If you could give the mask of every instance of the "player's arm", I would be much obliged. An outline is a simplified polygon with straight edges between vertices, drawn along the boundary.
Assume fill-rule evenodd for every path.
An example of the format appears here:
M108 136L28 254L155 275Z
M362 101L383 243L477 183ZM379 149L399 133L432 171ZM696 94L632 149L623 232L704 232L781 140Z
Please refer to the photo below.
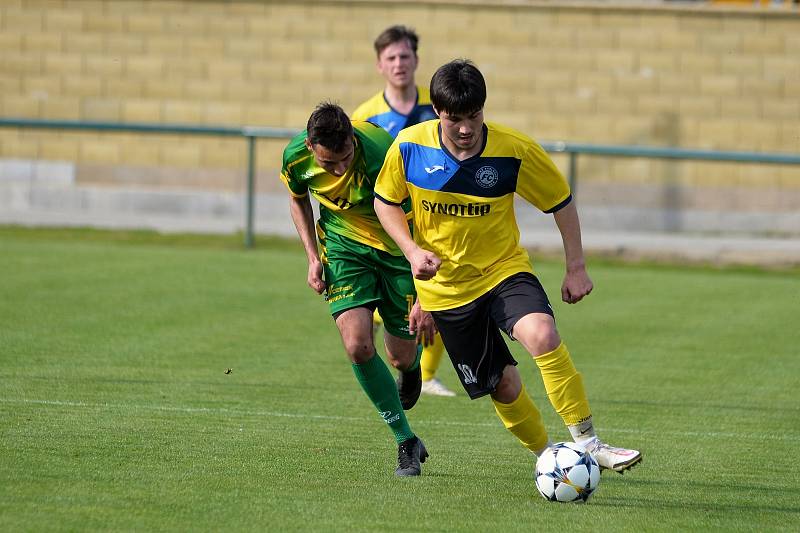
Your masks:
M582 244L580 223L574 199L553 213L556 224L561 234L565 255L566 274L561 289L563 301L567 303L576 303L593 290L593 283L587 273Z
M307 256L308 264L307 284L320 295L325 289L325 283L323 279L323 270L322 265L317 248L313 217L313 211L310 200L308 195L300 197L292 195L290 198L290 214L302 243Z
M387 152L376 181L375 190L374 209L380 222L388 234L395 242L410 264L413 276L420 280L430 280L436 273L441 263L440 259L434 254L419 247L414 240L411 235L406 214L401 206L404 199L408 196L408 192L402 156L399 147L400 139L396 139Z
M412 273L416 279L429 280L435 275L441 264L441 260L433 253L420 248L413 239L410 232L406 215L401 206L386 202L377 196L374 201L375 211L384 229L395 242L411 265Z

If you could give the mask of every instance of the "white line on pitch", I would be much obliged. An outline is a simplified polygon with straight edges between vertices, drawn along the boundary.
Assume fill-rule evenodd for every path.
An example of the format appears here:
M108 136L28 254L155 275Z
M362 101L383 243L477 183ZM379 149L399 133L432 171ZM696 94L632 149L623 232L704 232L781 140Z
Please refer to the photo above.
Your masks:
M13 404L29 404L62 407L75 407L95 409L134 410L143 410L163 412L225 414L230 415L329 420L359 422L365 421L366 417L348 417L337 415L324 415L305 413L293 413L253 410L245 410L222 408L166 406L133 404L91 403L55 400L21 399L0 398L0 403ZM745 434L727 432L689 431L663 431L659 434L680 437L735 438L741 439L800 442L800 435L786 434L749 433ZM496 427L497 423L481 422L464 422L428 419L430 420L415 420L414 425L442 425L476 427ZM640 434L650 431L625 428L597 428L604 432Z

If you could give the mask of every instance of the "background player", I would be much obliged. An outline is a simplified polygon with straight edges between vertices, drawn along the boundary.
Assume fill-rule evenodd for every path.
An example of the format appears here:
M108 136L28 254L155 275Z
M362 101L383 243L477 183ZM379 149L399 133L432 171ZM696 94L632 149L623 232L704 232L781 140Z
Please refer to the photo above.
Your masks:
M306 129L291 140L284 152L281 176L290 194L290 213L306 252L308 263L307 283L319 294L324 291L354 373L363 389L393 433L398 445L398 476L417 476L428 454L423 444L411 430L401 405L400 394L419 396L418 339L432 337L434 329L430 315L422 311L417 303L409 265L395 244L380 225L373 208L373 189L376 177L392 139L384 130L370 123L351 121L340 107L331 103L323 103L316 108L309 118ZM403 380L408 390L398 392L390 371L376 352L372 335L372 315L377 306L384 318L386 355L394 367L416 377L416 384L411 378ZM320 215L316 232L322 254L318 252L309 192L320 202Z
M418 64L417 48L419 40L417 35L412 29L397 24L386 29L373 41L377 57L376 67L385 80L385 88L357 107L352 116L354 120L366 120L380 126L394 137L405 127L436 118L429 96L429 90L425 87L418 87L415 82L415 74Z
M360 105L351 116L355 120L366 120L382 127L394 137L404 128L437 117L430 102L428 87L417 87L415 80L415 74L418 64L418 37L413 29L400 25L395 25L386 29L375 39L374 46L377 56L376 67L386 81L384 89ZM422 393L441 396L456 396L436 376L444 351L441 339L437 333L432 343L424 346L420 365L422 376ZM382 322L377 311L374 316L376 333Z
M466 392L473 399L489 394L504 425L529 449L539 455L550 443L540 414L523 386L516 363L500 333L501 329L524 346L539 367L550 402L568 427L573 439L592 453L601 467L622 472L642 460L639 451L608 446L598 439L582 379L558 333L549 301L533 270L528 254L519 244L519 232L514 212L514 192L553 217L561 234L565 250L566 272L561 291L564 302L577 303L594 288L585 268L578 215L567 182L540 146L523 133L483 120L486 85L481 72L469 61L457 60L440 67L431 80L432 102L441 120L426 122L402 131L390 149L375 188L375 208L381 222L410 261L422 307L431 312ZM400 204L410 196L414 213L412 239Z

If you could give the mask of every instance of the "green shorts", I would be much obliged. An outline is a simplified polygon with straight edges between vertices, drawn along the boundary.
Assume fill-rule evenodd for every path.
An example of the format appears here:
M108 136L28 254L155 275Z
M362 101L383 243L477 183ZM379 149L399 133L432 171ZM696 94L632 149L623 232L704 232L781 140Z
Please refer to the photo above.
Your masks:
M328 232L324 237L319 237L326 285L326 299L329 303L331 314L335 317L347 310L358 307L365 307L371 310L377 308L383 320L386 331L399 338L414 339L414 335L409 334L409 314L417 297L409 264L403 256L395 256L340 235Z

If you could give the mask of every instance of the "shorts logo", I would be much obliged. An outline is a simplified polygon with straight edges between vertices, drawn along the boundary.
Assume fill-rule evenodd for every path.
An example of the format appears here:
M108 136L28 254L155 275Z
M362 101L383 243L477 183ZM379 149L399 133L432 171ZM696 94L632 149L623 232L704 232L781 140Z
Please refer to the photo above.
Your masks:
M477 171L475 175L476 181L481 187L486 188L490 188L494 186L499 180L499 176L497 171L494 167L490 166L483 166Z
M463 376L463 382L465 385L472 384L477 384L477 379L474 374L472 370L468 365L462 364L457 364L458 368L461 372Z

